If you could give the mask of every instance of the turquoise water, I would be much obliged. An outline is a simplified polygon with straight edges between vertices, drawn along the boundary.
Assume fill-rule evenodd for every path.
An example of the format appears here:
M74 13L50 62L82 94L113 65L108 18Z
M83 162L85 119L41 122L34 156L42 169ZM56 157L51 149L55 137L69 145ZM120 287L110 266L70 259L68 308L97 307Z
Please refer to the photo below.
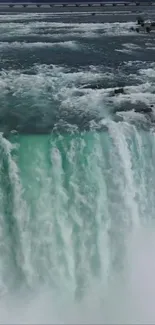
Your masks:
M0 37L0 169L0 323L27 324L43 323L50 324L79 324L154 323L155 318L154 307L155 290L154 271L154 256L155 238L154 229L155 201L155 164L154 106L152 113L138 112L134 108L146 108L155 103L154 40L152 35L137 35L130 31L135 19L134 14L124 17L120 16L90 17L86 14L65 14L41 14L13 14L1 16ZM116 86L124 87L125 93L114 96L113 92ZM93 85L103 85L98 88Z
M86 299L97 299L96 305L91 306L94 320L103 321L122 321L124 314L111 316L104 307L111 285L112 297L119 294L119 299L114 302L119 311L125 299L132 301L130 296L137 290L136 286L128 294L128 284L133 285L130 271L133 267L133 277L141 276L141 290L143 290L143 282L146 275L137 273L138 262L131 264L130 260L137 247L138 238L144 230L144 241L149 227L154 223L154 213L155 209L153 185L154 181L154 169L153 158L155 154L154 133L138 132L135 127L126 124L110 122L108 133L85 132L81 134L72 135L68 134L53 135L12 136L8 141L1 137L1 239L1 292L7 291L18 297L22 289L28 294L41 290L43 296L47 292L57 297L58 309L60 303L67 308L74 302L74 307L80 303L82 307ZM57 318L59 322L78 320L83 321L85 315L78 315L67 312L67 316L63 315L64 311L62 307L62 316ZM49 314L50 303L55 304L49 296L46 305ZM53 321L52 314L47 318L42 317L47 322ZM144 263L147 256L145 252L139 263ZM124 299L120 293L121 289L125 290ZM137 236L134 248L130 246ZM88 314L85 321L90 321ZM117 286L120 280L119 291ZM135 258L139 258L138 252ZM132 252L128 252L129 247ZM35 319L40 320L35 315Z

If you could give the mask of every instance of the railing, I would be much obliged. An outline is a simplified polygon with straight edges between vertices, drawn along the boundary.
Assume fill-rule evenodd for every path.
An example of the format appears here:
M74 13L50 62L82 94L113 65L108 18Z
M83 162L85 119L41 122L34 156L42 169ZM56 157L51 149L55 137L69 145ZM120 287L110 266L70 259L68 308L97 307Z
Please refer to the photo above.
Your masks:
M79 7L83 6L87 7L106 6L128 6L133 5L131 6L150 5L155 5L155 0L151 1L152 0L139 0L141 1L135 0L124 0L126 1L120 0L109 0L100 0L102 1L91 0L87 1L79 0L76 3L75 0L70 0L62 2L62 0L53 1L47 0L46 1L40 0L31 0L31 2L27 0L23 1L19 0L13 1L15 0L9 1L11 0L6 0L4 1L0 1L0 6L7 6L11 7L11 8L16 6L29 7L33 6L40 7L44 6L57 7L57 6L62 7L71 7L69 6L75 7Z
M84 4L93 3L91 4L108 3L134 3L137 1L133 0L124 0L126 1L120 0L88 0L79 0L77 1L73 0L69 0L65 1L59 0L51 1L53 0L30 0L11 0L13 1L7 0L0 0L0 4L7 4L11 3L14 4L21 4L25 3L30 4L36 4L40 3L44 5L45 4L49 4L51 3L56 5L57 4L64 4L62 3L69 4L76 4L74 3ZM150 3L154 3L155 1L155 0L139 0L139 3L145 3L143 2Z

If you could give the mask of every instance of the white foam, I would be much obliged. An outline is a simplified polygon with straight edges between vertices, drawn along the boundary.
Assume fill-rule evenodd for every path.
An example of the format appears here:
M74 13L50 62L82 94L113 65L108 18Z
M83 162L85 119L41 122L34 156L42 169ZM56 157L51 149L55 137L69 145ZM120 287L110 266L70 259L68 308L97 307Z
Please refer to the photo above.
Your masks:
M155 67L151 67L146 69L141 69L139 70L139 74L143 76L144 79L144 77L147 78L147 80L151 80L150 81L155 79Z
M148 47L145 49L151 50L155 50L155 46L151 46L153 47Z
M124 43L123 46L128 49L137 50L135 49L140 49L142 48L138 45L134 43Z
M123 112L117 112L116 115L117 115L124 118L125 121L130 122L134 122L138 121L143 122L147 122L147 118L144 114L137 112L136 112L133 110L129 111Z
M37 94L40 98L41 94L46 94L46 105L50 105L51 100L60 100L60 109L81 109L90 111L96 109L101 112L106 117L109 113L108 107L118 107L123 103L130 103L134 105L140 102L147 105L154 104L155 100L155 88L152 83L148 82L137 85L124 87L125 93L114 96L111 96L113 92L113 88L99 89L83 89L82 84L94 83L103 80L109 80L113 79L113 72L101 72L100 67L96 68L92 66L85 71L70 72L70 70L64 67L51 65L52 66L40 65L35 65L33 68L36 74L31 74L29 75L23 72L13 70L7 71L3 70L0 75L0 84L2 91L0 97L5 97L7 93L11 93L19 99L22 93L22 97L26 99L31 98L32 102L38 101ZM133 75L132 77L143 79L142 75L141 73L138 77ZM43 105L42 99L40 100L39 105Z
M132 25L133 27L133 22L123 23L68 23L52 22L35 21L29 22L25 24L17 22L1 23L0 28L1 38L5 36L22 35L29 35L27 34L36 35L40 35L40 29L48 28L50 37L56 37L55 33L52 33L52 31L57 31L57 37L76 36L88 37L92 37L96 35L102 35L102 33L106 35L122 35L135 34L135 32L129 30ZM45 35L42 32L41 35Z
M18 49L27 48L39 48L62 47L74 50L80 50L82 45L75 41L65 41L63 42L27 42L0 42L0 49L2 50L8 48Z
M142 48L138 45L133 43L125 43L121 45L125 48L123 49L115 49L115 51L128 54L132 54L134 50L135 51L140 49Z
M132 54L132 50L130 49L115 49L116 53L117 52L128 54Z
M146 104L147 105L153 104L155 101L155 94L150 92L153 91L154 91L155 87L152 84L148 83L144 83L144 84L133 86L124 87L125 92L124 94L120 94L111 98L111 102L112 101L114 105L119 105L122 103L129 102L133 104L135 104L139 102L142 102Z

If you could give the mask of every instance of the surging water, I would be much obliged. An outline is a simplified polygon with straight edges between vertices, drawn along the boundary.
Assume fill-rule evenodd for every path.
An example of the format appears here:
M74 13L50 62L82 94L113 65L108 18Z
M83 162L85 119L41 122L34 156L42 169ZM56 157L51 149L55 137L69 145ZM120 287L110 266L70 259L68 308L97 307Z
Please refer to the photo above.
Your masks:
M145 288L145 282L148 290L152 289L153 271L153 256L154 238L153 231L143 228L147 224L151 226L153 221L155 208L152 183L154 175L153 157L155 153L154 133L138 132L135 127L125 123L109 122L107 133L100 133L92 132L72 135L48 136L14 136L8 141L1 136L1 191L2 208L1 219L1 292L16 292L22 285L24 292L30 288L37 292L41 290L41 299L38 294L32 300L32 306L27 308L28 321L33 321L33 316L36 321L54 322L52 310L58 304L56 314L58 322L97 322L141 321L145 318L151 320L150 315L151 305L143 305L147 298L147 302L152 301L153 297ZM45 315L40 318L36 315L35 304L39 305ZM19 321L14 315L13 321ZM10 200L5 201L9 194ZM60 307L62 314L59 319ZM140 304L142 302L143 316Z
M133 112L135 107L149 106L155 101L153 40L150 35L146 41L144 36L136 35L128 29L134 24L130 15L127 23L114 21L117 17L105 18L113 20L104 23L103 19L92 23L87 15L81 17L44 14L33 15L11 15L2 17L0 40L0 84L1 88L0 99L0 239L0 323L56 323L60 324L95 323L153 323L155 319L153 304L155 296L154 261L155 236L154 232L155 194L155 171L154 162L155 156L154 111L151 115ZM113 91L116 86L122 86L122 82L126 93L114 96ZM94 88L94 84L100 84L99 88Z

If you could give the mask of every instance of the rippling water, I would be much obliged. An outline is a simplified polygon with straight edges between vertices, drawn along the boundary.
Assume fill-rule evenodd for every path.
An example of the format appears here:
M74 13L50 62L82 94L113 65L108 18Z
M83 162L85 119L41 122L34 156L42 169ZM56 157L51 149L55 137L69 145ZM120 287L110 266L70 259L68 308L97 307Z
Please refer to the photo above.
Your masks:
M154 57L155 43L154 34L137 34L129 29L135 25L136 15L109 14L92 16L86 13L50 13L11 13L0 15L0 172L0 323L57 323L61 324L94 323L155 323L154 302L155 295L154 264L155 166L154 105L151 112L144 111L155 103L155 68ZM124 93L114 94L115 87L124 87ZM146 19L153 18L155 14L145 11Z

